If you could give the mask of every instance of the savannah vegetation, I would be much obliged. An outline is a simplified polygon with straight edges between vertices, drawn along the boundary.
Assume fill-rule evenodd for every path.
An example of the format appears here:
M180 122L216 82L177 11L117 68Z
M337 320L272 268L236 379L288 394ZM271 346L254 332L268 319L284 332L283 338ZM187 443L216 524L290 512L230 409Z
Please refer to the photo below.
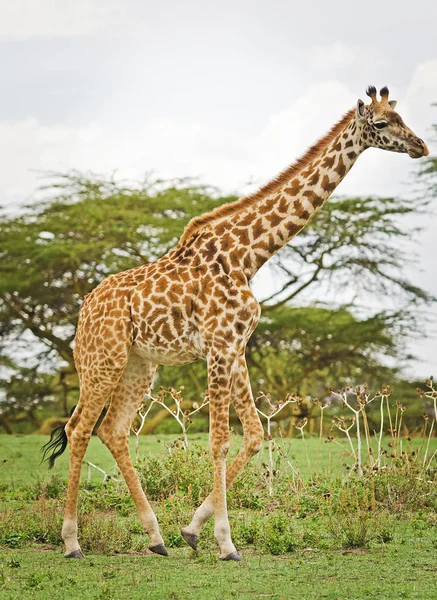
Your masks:
M47 436L18 434L0 437L0 451L3 458L0 509L0 595L5 598L46 597L69 598L80 594L90 598L243 598L262 597L285 598L433 598L437 552L437 440L433 435L437 406L437 390L432 380L427 381L419 399L432 406L432 420L424 412L421 433L412 438L401 424L407 407L394 400L388 387L373 395L365 388L331 393L334 399L338 394L349 414L343 415L330 403L315 405L331 428L327 437L321 425L318 435L305 436L307 420L296 422L297 437L271 436L271 418L300 399L291 397L275 405L268 396L257 399L266 427L266 445L228 492L230 521L236 546L245 552L240 572L218 561L212 521L204 527L197 553L187 547L179 531L211 490L212 470L206 433L190 433L190 419L186 411L181 417L182 395L172 390L148 399L139 414L144 417L153 404L163 404L169 392L178 409L169 412L181 435L139 436L144 419L137 420L130 447L142 482L160 522L164 540L171 553L169 559L150 554L130 494L107 449L93 436L83 467L79 503L80 540L87 557L82 561L64 561L60 533L68 473L68 455L59 457L53 473L40 464L40 448ZM378 430L370 431L367 410L375 402L379 404L381 421ZM242 442L241 435L232 434L231 459Z
M205 433L189 433L186 439L169 434L139 436L137 470L158 517L170 558L151 556L131 498L106 448L93 436L84 465L79 500L80 541L87 557L81 561L65 561L60 535L64 497L67 483L68 455L59 458L53 473L40 464L40 447L47 437L39 435L1 436L2 476L0 508L0 597L69 598L82 594L86 598L162 598L187 599L272 597L277 598L434 598L437 538L436 439L429 436L429 423L421 435L410 439L396 434L370 437L368 446L363 432L363 475L356 470L357 427L350 427L351 447L346 437L275 438L272 448L269 441L228 493L230 521L236 546L244 552L244 562L229 566L218 561L212 521L204 527L196 554L187 546L178 532L211 489L212 471ZM231 437L231 457L242 442L240 434ZM131 450L134 457L136 437L131 437Z

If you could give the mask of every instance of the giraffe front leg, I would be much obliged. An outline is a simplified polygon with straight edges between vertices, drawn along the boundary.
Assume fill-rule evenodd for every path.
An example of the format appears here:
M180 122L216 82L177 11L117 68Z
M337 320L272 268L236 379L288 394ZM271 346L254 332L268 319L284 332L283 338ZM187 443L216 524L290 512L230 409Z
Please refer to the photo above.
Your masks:
M232 541L227 511L226 488L226 457L229 447L229 436L226 437L224 436L218 436L212 444L212 449L214 468L214 509L215 521L214 534L220 549L220 560L241 560L241 556L237 551Z
M229 411L231 390L236 365L235 354L228 350L217 351L212 350L208 358L208 386L210 401L210 443L214 468L214 488L210 498L209 511L212 503L215 517L215 523L214 534L220 548L220 559L225 560L242 560L232 541L227 511L226 488L226 458L229 448L230 433L229 428ZM190 540L190 533L194 534L189 529L183 532L186 541ZM194 546L194 538L191 538L192 544Z
M244 438L243 445L238 454L226 472L226 486L227 490L249 461L262 447L264 432L254 402L245 357L241 356L238 361L238 366L233 378L232 395L232 403L243 426ZM202 527L214 514L214 493L212 492L197 509L190 524L180 532L187 543L196 551L198 540Z

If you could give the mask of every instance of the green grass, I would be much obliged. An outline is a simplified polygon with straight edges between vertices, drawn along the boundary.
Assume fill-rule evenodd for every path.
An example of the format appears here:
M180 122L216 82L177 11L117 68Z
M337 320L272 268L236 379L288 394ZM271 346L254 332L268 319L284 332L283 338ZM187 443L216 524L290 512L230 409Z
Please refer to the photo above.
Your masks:
M153 556L106 556L90 554L82 561L66 561L59 550L26 550L0 552L0 598L11 599L33 598L38 599L55 598L60 600L73 598L102 599L210 600L266 598L281 599L343 599L347 600L367 598L399 600L403 598L432 599L437 598L436 585L437 565L436 537L428 531L417 532L412 526L400 527L392 543L369 552L316 551L309 548L289 556L279 557L254 556L246 552L243 563L222 563L209 554L196 558L188 548L173 550L168 558Z
M113 480L102 486L102 475L92 469L90 483L84 466L80 499L80 541L85 551L84 561L63 560L60 532L68 466L68 453L59 458L53 471L40 464L40 447L48 438L35 435L0 436L0 517L0 599L57 598L208 600L233 598L314 599L402 598L437 599L437 499L434 464L428 473L421 471L422 458L416 459L422 440L402 441L408 457L399 461L390 459L390 438L384 438L387 468L379 472L368 471L362 479L350 470L353 461L344 448L309 438L304 445L301 439L280 441L286 456L303 475L296 489L291 486L291 471L284 459L275 454L275 494L270 498L265 476L266 447L229 492L230 519L234 542L244 555L243 563L220 563L211 521L202 533L197 556L183 543L179 531L212 486L210 457L202 450L208 445L206 434L190 435L191 452L169 451L174 435L140 437L140 475L156 512L170 557L164 558L147 553L147 537L142 533L133 504L124 484ZM85 459L110 472L114 461L102 443L93 436ZM234 435L231 442L231 455L237 451L242 439ZM437 444L433 438L430 455Z
M6 481L13 485L20 485L40 481L47 481L55 472L62 478L67 479L69 459L68 447L62 456L58 458L52 471L48 470L47 463L41 464L42 455L40 449L48 441L49 436L36 435L0 435L0 475L1 481ZM114 460L106 446L94 435L91 439L84 461L89 461L108 472L114 467ZM159 437L151 436L142 436L140 440L140 456L144 458L165 452L165 444L171 444L176 437L172 435L164 435ZM192 437L198 443L207 445L207 434ZM102 481L102 475L92 468L91 473L92 481ZM85 463L82 468L82 481L87 479L87 467ZM131 455L134 456L135 439L131 437Z
M48 436L35 435L0 435L0 482L7 482L11 485L18 485L47 480L55 473L65 480L68 476L68 450L57 460L53 471L48 471L46 463L41 464L41 448L48 440ZM310 464L315 472L325 472L334 475L345 474L347 465L351 466L354 462L348 453L347 441L340 439L343 448L335 443L328 444L323 439L321 445L317 438L310 438L305 441ZM296 469L305 477L310 474L304 445L301 438L278 440L286 455ZM146 459L152 456L163 455L176 438L172 433L158 436L140 436L139 451L140 458ZM114 468L114 461L108 450L97 437L92 436L85 458L109 473ZM204 448L208 447L208 435L200 433L189 435L190 445L198 445ZM235 455L242 443L242 436L232 435L230 457ZM267 461L267 446L265 443L263 451L252 460L258 466ZM410 442L403 441L403 448L417 449L423 444L419 438L413 438ZM102 475L97 471L91 468L91 481L102 481ZM437 438L431 438L429 457L437 447ZM89 472L85 462L82 468L82 481L86 481ZM390 437L384 437L383 447L390 453ZM130 437L131 456L134 457L135 438ZM366 446L363 442L363 457L366 458ZM372 444L376 451L376 443Z

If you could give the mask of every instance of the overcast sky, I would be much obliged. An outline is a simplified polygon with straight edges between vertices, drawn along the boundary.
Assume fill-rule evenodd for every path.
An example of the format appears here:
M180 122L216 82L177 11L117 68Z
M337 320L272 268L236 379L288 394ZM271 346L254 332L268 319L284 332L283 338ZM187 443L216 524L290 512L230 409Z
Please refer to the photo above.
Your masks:
M86 169L107 174L118 168L121 177L140 178L151 169L163 176L191 176L238 194L249 190L248 183L261 184L287 165L362 97L368 84L390 86L391 98L399 100L397 110L416 133L429 142L431 124L437 122L437 74L437 3L433 0L396 3L342 0L300 2L273 0L267 2L234 0L222 2L126 0L0 0L0 70L3 78L0 99L0 203L14 207L34 196L40 170ZM406 156L368 150L337 190L342 194L410 195L412 175L419 165ZM437 217L418 220L427 228L413 247L419 254L419 264L406 275L436 295ZM411 348L420 358L414 370L424 376L437 372L437 337L435 324L430 339Z

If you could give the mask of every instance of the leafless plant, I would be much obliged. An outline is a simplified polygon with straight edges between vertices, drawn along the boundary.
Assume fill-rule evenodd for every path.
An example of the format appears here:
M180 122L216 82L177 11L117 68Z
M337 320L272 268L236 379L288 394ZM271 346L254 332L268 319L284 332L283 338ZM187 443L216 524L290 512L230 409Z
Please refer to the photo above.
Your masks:
M435 456L436 452L433 453L427 465L426 465L429 449L430 442L435 423L437 422L437 390L434 386L434 379L432 375L425 383L427 389L425 390L418 388L417 391L420 397L429 399L433 401L433 408L434 416L432 420L429 432L427 438L426 448L423 463L424 468L429 469L433 458ZM429 423L429 417L427 412L424 412L423 415L424 419L424 423L422 447L424 442L428 421Z
M256 407L258 413L266 420L267 426L268 456L269 454L268 469L268 483L270 495L273 495L273 484L274 472L273 457L274 443L271 428L271 422L285 407L292 403L296 403L301 400L291 395L287 395L284 401L276 404L272 403L270 395L260 392L255 401L256 406L262 399L266 401L269 408L269 412L263 412L260 408ZM294 468L289 461L287 461L292 470L293 473L297 474Z
M380 428L378 440L377 453L377 457L375 465L379 468L381 467L382 447L382 442L384 430L384 403L386 402L387 406L389 406L388 398L389 398L392 392L388 386L383 386L381 391L376 392L375 397L380 399Z
M311 463L309 458L307 446L304 434L304 429L308 423L308 419L306 417L299 422L295 424L296 429L298 429L301 433L306 455L307 464L310 475L311 479L312 478L312 474Z
M147 407L143 403L138 410L137 413L140 419L140 424L135 428L135 422L132 426L132 431L136 437L135 446L135 464L137 464L139 460L139 436L144 426L147 417L156 401L152 396L147 395L146 398L148 398L150 401Z
M355 463L353 470L363 476L363 447L362 436L364 432L369 458L368 466L372 469L388 468L381 464L383 456L388 454L382 447L387 412L389 425L387 431L391 437L392 457L409 462L408 453L403 452L401 435L403 415L407 407L397 401L390 407L391 389L385 385L372 396L365 385L355 388L347 387L338 392L330 391L331 397L340 399L344 407L352 413L350 419L344 416L334 416L331 424L345 435L349 448L342 444L341 440L329 435L326 441L338 445L352 457ZM177 391L173 388L160 388L157 396L147 396L147 400L138 411L139 422L131 428L136 438L135 450L136 462L139 458L139 436L154 404L161 405L177 422L182 432L182 437L177 440L178 447L188 448L188 431L194 415L208 405L209 399L207 392L200 403L191 403L183 400L184 387ZM300 404L303 399L296 395L287 395L283 401L273 402L270 395L260 392L255 401L257 412L265 421L268 456L267 475L269 494L273 497L275 473L274 456L275 450L291 470L293 490L298 491L303 485L298 468L293 465L277 438L273 437L273 423L278 421L279 414L291 404ZM434 433L437 415L437 390L431 377L426 383L427 390L418 390L421 397L432 400L433 406L434 418L430 418L429 412L424 412L424 426L422 432L422 445L420 451L422 468L429 469L436 452L430 456L431 439ZM366 410L367 406L378 398L379 402L380 419L379 429L373 432L377 445L377 454L375 458ZM311 400L320 410L318 460L320 464L325 410L332 406L331 398L324 402L317 399ZM313 474L305 433L309 418L305 417L293 426L300 431L305 452L308 469L311 479ZM91 468L102 472L105 481L111 476L92 463L88 463L88 478L91 478ZM391 414L391 407L395 407L395 415ZM175 445L169 447L170 453ZM357 438L355 443L353 432Z
M331 399L328 399L324 404L321 400L313 398L312 400L314 404L320 408L320 413L319 434L318 457L318 461L320 465L321 453L321 447L323 432L323 424L324 410L331 406Z
M88 484L91 480L91 477L92 469L94 469L103 474L103 478L102 482L104 483L110 479L117 481L118 481L115 476L108 473L98 466L88 461L86 463L88 468L87 469L87 480ZM116 463L113 468L115 474L118 469L118 467Z
M187 432L192 422L192 416L209 404L209 397L206 392L201 403L193 402L191 409L184 410L182 406L183 399L182 394L184 390L182 386L178 392L173 388L170 387L166 390L161 387L155 401L168 411L170 415L174 418L179 425L182 431L182 438L183 444L186 449L188 448L188 439ZM165 402L167 395L174 401L175 407L171 409Z
M425 382L425 384L428 388L428 390L424 392L424 396L429 399L433 400L434 415L434 419L437 423L437 390L434 386L434 380L433 376L431 376L428 381Z
M345 434L348 440L350 448L350 454L354 459L357 463L357 455L349 432L355 425L356 419L355 415L351 417L349 426L347 426L347 422L345 417L341 416L342 417L334 417L333 422L333 426Z
M366 385L362 387L356 387L355 390L349 387L344 388L339 392L331 392L332 395L342 400L343 406L349 409L353 413L355 420L357 443L356 453L354 452L356 462L355 469L361 477L363 475L362 458L362 446L360 420L360 415L366 406L372 402L379 396L376 395L371 398ZM356 409L349 403L349 397L350 395L355 397ZM349 434L348 440L351 442Z

